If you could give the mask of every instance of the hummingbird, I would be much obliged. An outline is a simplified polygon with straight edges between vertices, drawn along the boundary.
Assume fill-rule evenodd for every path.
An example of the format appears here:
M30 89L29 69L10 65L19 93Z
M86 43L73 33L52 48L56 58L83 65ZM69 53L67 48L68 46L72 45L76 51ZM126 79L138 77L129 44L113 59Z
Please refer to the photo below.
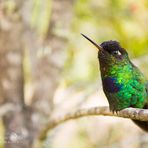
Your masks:
M148 109L148 82L145 78L141 71L132 63L128 55L128 52L122 47L121 46L119 42L111 40L109 41L104 41L103 43L99 44L98 44L85 35L83 34L81 35L84 37L97 47L98 51L98 59L100 66L101 77L103 89L109 103L110 110L113 112L117 112L123 109L131 107L135 108ZM148 123L147 121L143 121L133 120L139 127L147 132L148 132Z

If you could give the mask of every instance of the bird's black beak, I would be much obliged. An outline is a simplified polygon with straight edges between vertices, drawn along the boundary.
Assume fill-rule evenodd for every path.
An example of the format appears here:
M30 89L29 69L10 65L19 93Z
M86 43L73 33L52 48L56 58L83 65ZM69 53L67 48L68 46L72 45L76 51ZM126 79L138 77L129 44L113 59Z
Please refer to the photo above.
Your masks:
M99 51L103 50L103 48L99 45L93 41L85 35L81 33L82 36L88 40L95 46L96 46Z

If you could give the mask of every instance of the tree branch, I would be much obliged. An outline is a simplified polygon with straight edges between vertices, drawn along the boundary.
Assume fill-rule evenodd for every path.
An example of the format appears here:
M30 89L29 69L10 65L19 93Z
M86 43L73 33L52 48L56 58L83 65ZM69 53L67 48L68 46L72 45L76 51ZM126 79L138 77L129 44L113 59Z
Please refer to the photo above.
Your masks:
M107 106L99 106L101 107L96 107L80 109L76 110L77 111L72 111L63 115L58 117L54 117L53 119L50 119L48 123L45 127L41 132L39 137L39 141L44 141L46 138L47 132L52 129L61 124L72 119L75 119L88 116L96 116L100 115L107 116L112 116L119 117L128 118L136 120L144 121L148 121L148 110L146 109L129 108L119 111L115 113L111 112Z

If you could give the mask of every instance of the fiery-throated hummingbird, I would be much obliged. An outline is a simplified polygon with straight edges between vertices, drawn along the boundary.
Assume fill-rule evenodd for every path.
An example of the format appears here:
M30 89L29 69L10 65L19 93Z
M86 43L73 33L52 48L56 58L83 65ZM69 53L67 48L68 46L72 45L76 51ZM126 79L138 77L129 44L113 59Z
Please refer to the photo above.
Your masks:
M130 60L127 52L124 48L120 46L119 42L115 41L106 41L100 44L100 45L96 43L86 36L87 35L81 34L94 45L97 47L98 51L98 58L100 65L101 76L103 88L103 90L108 100L111 112L112 111L116 111L116 112L129 107L148 109L148 83L141 72ZM147 121L143 121L133 120L136 124L144 130L148 132L148 123Z

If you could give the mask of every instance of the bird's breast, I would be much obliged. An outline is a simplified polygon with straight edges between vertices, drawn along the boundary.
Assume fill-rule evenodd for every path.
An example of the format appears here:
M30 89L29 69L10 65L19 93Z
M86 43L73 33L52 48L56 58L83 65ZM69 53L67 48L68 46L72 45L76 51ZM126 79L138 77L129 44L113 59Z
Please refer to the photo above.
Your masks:
M113 77L106 77L102 79L103 87L103 89L107 92L112 93L116 93L120 91L122 87L122 85L117 83L117 79Z

